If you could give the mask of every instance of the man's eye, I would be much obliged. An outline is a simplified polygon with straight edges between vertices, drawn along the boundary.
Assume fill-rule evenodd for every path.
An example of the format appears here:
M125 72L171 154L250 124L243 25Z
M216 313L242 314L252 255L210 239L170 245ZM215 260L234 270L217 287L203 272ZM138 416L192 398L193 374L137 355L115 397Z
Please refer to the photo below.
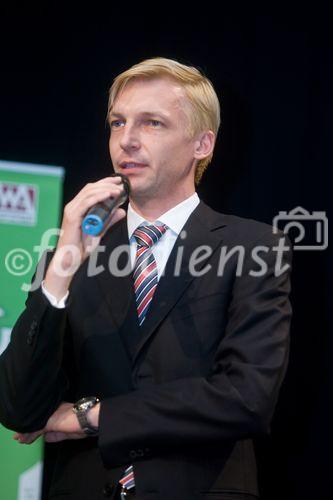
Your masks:
M159 120L155 120L151 119L146 121L148 122L147 123L152 126L156 128L162 126L162 124Z
M111 128L118 128L122 126L123 126L124 122L121 120L112 120L110 124Z

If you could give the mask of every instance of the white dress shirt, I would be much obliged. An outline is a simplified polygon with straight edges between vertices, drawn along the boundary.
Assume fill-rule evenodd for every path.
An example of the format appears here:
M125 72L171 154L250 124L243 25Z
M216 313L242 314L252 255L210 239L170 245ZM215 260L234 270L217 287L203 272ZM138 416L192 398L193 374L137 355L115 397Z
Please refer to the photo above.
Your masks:
M138 214L129 202L127 214L127 222L128 236L130 244L130 250L131 266L133 269L135 261L137 245L136 240L133 234L139 225L164 224L169 228L152 248L153 255L156 261L158 275L158 279L161 277L173 247L187 220L191 214L200 202L199 196L195 193L163 214L156 221L148 221ZM58 301L46 288L43 281L41 285L43 293L54 307L59 308L64 308L69 294L68 290L64 297Z

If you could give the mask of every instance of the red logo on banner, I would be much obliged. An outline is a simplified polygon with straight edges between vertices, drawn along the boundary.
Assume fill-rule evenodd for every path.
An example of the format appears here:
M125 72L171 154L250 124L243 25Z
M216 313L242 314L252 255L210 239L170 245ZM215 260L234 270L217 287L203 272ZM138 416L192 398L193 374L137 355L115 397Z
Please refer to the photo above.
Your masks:
M5 222L24 225L35 225L37 216L37 194L38 196L37 186L22 183L20 184L9 182L0 182L0 222Z

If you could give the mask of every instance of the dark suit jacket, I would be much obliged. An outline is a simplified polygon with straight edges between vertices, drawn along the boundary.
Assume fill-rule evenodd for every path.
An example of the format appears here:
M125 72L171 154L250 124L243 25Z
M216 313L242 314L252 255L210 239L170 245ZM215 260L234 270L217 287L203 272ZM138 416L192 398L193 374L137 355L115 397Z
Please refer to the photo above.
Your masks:
M139 329L136 312L132 276L113 276L107 270L93 277L87 277L87 262L83 264L73 279L67 309L60 310L52 307L39 289L28 296L25 309L14 327L10 344L0 359L0 421L11 430L27 432L42 428L61 401L73 401L89 394L101 397L100 427L99 438L60 442L50 497L84 500L111 498L125 467L133 463L138 500L188 500L234 498L247 498L243 494L257 495L256 468L252 438L268 431L287 363L291 312L289 300L289 271L275 276L276 251L271 250L281 235L273 235L271 226L251 220L217 213L201 202L185 224L186 238L178 238L159 283L143 326ZM128 243L126 221L116 224L104 238L105 252L99 254L98 263L106 268L115 261L115 247ZM231 255L218 277L217 270L223 246L228 252L238 245L244 246L244 263L242 273L237 272L237 250ZM259 271L259 266L251 256L252 248L258 244L268 248L259 255L267 262L267 271L263 277L252 276L249 271ZM201 276L193 276L189 264L192 251L202 245L208 245L197 254L196 272L201 268ZM124 252L119 258L119 266L125 266L127 258ZM183 255L178 276L172 271L179 266L179 255ZM291 252L284 253L284 262L290 263Z

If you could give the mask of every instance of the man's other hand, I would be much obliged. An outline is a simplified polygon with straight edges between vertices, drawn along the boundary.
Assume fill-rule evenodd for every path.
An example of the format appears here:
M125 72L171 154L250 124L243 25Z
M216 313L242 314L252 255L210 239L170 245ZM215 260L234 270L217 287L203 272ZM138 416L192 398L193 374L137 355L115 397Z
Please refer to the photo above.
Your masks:
M83 431L80 426L77 418L73 411L73 403L63 402L51 416L48 421L44 429L29 433L14 433L13 438L22 444L30 444L43 434L46 442L57 442L69 439L82 439L88 437Z

